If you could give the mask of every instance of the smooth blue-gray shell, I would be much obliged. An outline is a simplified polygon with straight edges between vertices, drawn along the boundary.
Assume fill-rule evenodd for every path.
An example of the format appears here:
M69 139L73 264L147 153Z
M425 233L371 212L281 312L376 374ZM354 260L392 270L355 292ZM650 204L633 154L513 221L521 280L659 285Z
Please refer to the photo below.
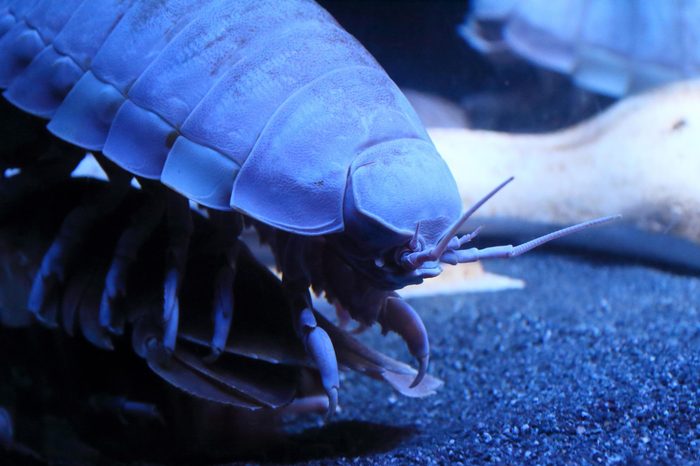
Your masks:
M158 180L202 205L224 210L234 209L280 229L308 236L343 230L343 201L350 167L359 154L377 144L396 139L413 139L422 145L432 144L407 100L367 51L335 22L331 16L311 0L0 0L0 84L8 101L30 113L49 119L48 129L58 137L91 151L102 151L109 159L138 176Z
M508 49L539 65L571 76L577 84L590 90L616 97L665 83L697 76L700 72L700 56L697 41L700 31L700 2L693 0L663 0L659 1L631 0L474 0L465 24L459 29L469 43L483 53Z

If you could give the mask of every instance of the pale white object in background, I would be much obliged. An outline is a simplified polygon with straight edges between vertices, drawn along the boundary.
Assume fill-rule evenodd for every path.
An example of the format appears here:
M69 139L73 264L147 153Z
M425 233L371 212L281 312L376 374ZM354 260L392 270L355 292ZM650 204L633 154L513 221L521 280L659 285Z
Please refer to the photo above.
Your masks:
M509 176L515 175L517 180L480 208L479 215L490 217L509 217L544 223L567 224L619 212L629 221L646 230L659 232L673 232L694 241L700 240L700 81L688 81L674 84L645 94L627 98L594 118L568 129L544 135L519 135L478 130L429 128L429 134L454 175L465 205L469 205Z
M76 178L92 178L104 181L108 181L108 178L106 174L95 158L94 155L88 152L71 174L71 177ZM132 177L130 182L132 186L137 189L141 189L141 185L135 177Z
M513 278L484 271L480 263L462 264L454 266L443 266L443 271L438 277L432 278L419 285L413 285L406 287L400 291L401 296L409 298L467 293L496 291L510 289L521 289L525 287L525 283L522 279Z
M104 181L108 181L108 177L102 168L92 154L86 152L85 156L71 174L71 177L76 178L84 177L85 178L92 178Z

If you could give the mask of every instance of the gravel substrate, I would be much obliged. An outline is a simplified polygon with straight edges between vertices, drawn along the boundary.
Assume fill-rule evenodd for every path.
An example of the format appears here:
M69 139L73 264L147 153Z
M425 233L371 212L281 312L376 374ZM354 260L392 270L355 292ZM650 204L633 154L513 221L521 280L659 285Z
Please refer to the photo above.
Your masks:
M353 373L343 374L340 411L324 426L318 415L295 419L287 426L291 437L272 443L266 441L232 463L388 464L700 464L700 318L697 299L700 282L699 278L632 264L592 262L581 256L532 253L516 260L487 263L488 270L526 280L526 289L413 300L413 305L423 317L431 337L432 353L431 373L446 382L436 395L423 399L408 399L395 394L388 386ZM34 442L42 436L59 458L101 458L99 464L112 464L112 460L85 446L70 423L36 413ZM407 349L395 334L382 338L376 328L362 336L371 346L408 361ZM36 400L21 406L47 405L41 391L25 395L23 390L15 395ZM120 455L140 458L128 445L115 438ZM17 433L20 441L31 441L25 430ZM33 413L24 411L19 421L30 421ZM0 457L2 465L20 457ZM75 422L77 413L70 412L67 419ZM52 385L40 378L37 387Z
M488 264L489 270L525 279L526 290L416 300L412 303L423 317L432 339L432 373L445 381L445 386L434 397L418 400L397 397L388 388L351 373L344 381L341 393L342 410L326 428L307 430L294 442L299 449L286 458L272 453L271 460L349 464L687 464L700 461L700 317L698 310L699 279L634 265L590 262L583 257L540 254ZM373 344L399 357L407 357L398 339L370 335ZM308 427L308 422L299 422L296 428Z

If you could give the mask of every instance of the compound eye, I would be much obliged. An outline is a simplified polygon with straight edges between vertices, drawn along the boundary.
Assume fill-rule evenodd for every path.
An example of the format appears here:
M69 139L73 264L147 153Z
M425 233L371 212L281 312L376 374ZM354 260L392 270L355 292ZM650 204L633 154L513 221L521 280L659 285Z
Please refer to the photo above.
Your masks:
M410 269L410 266L408 266L408 256L414 252L414 251L409 248L404 248L400 249L397 249L395 256L395 262L405 269Z

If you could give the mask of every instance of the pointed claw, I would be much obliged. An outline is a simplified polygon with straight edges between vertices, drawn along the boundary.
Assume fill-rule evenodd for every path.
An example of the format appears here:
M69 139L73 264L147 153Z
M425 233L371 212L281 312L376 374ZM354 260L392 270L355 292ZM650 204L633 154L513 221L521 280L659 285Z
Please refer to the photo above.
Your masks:
M328 397L328 409L324 417L324 421L328 422L337 409L338 401L338 394L339 390L337 387L333 387L326 392Z
M179 302L177 294L179 279L177 270L171 268L166 274L164 286L164 305L162 318L164 327L163 346L170 351L174 351L177 335L179 316Z
M210 354L205 358L206 362L211 363L215 362L223 351L228 339L231 328L234 309L234 300L233 287L235 276L235 269L228 265L225 265L220 268L217 274L215 288L215 294L213 315L214 323L214 330L210 344L211 350Z
M418 358L419 364L418 372L412 383L409 386L409 388L413 388L420 384L427 372L429 364L429 355Z
M326 331L317 326L311 310L306 308L302 313L300 319L303 324L304 340L307 353L313 360L319 371L324 389L328 397L329 403L328 411L325 419L329 419L335 411L337 406L339 386L340 385L337 360L333 345Z
M55 297L54 292L58 283L56 275L42 276L40 271L36 276L33 283L27 303L27 307L32 314L42 323L50 327L57 327L56 318L56 304L52 298Z
M406 343L411 353L418 361L419 365L418 372L410 388L417 386L423 379L427 371L429 363L429 344L427 332L423 323L420 317L413 308L397 295L387 297L384 309L379 318L379 322L382 327L382 333L386 333L392 331L400 335Z
M166 219L168 234L168 246L166 256L166 272L164 282L164 299L162 319L163 327L163 345L170 352L174 351L177 337L179 316L179 293L182 278L185 274L188 249L193 226L188 200L176 193L168 192L166 202Z
M64 265L66 261L66 246L61 237L57 237L44 255L39 271L35 275L30 292L28 300L27 307L43 324L50 326L56 326L56 317L55 313L51 312L54 307L50 301L58 285L64 281L65 277Z
M123 322L117 320L116 310L115 308L118 300L124 296L125 292L125 270L121 267L122 263L115 260L108 271L105 281L105 287L100 301L99 316L99 324L113 334L119 335L123 333Z
M162 317L165 322L169 321L176 306L177 302L177 294L179 282L178 270L174 268L170 268L166 273L164 281L164 298L163 315Z

